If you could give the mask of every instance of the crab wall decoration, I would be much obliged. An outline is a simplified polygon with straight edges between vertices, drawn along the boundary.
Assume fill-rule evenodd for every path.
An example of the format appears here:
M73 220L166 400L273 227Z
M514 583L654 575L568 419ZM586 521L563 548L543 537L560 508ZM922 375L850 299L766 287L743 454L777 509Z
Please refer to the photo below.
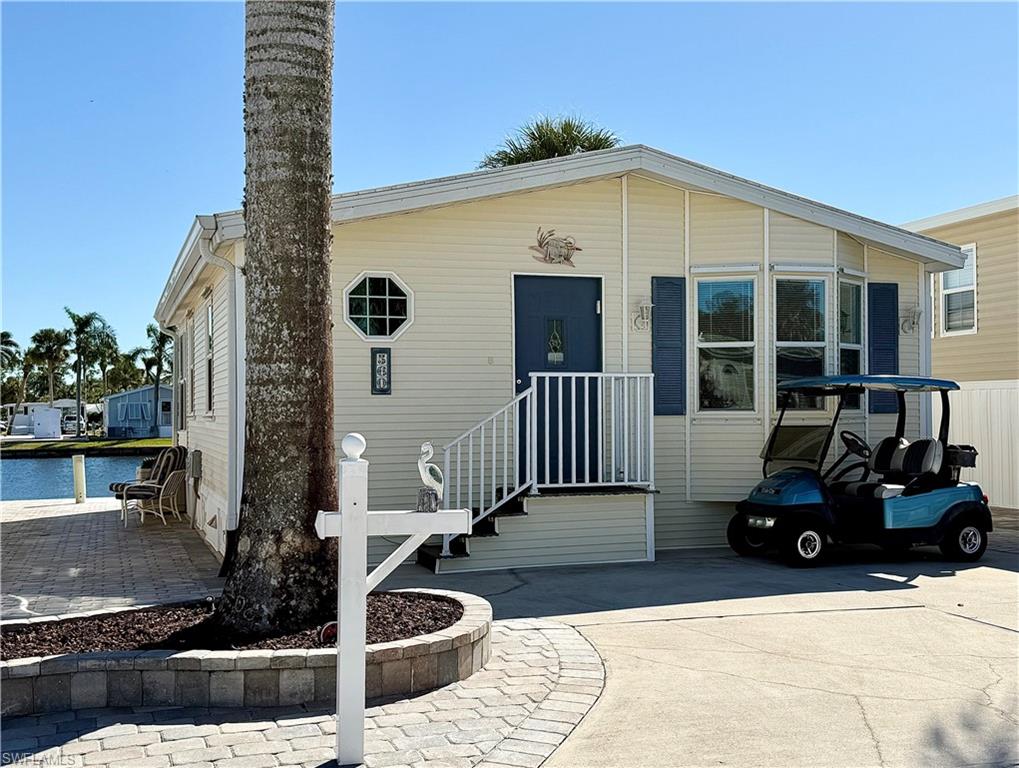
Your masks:
M538 253L533 258L538 261L549 264L562 264L572 267L576 267L572 260L575 252L584 250L576 245L575 239L571 236L564 237L555 235L555 230L551 229L545 232L538 226L537 233L537 245L529 246L529 249Z

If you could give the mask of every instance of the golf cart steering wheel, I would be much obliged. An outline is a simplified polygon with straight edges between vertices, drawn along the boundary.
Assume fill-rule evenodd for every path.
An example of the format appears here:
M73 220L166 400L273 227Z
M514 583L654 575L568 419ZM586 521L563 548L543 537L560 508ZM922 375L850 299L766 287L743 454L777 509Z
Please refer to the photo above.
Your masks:
M856 434L848 430L844 430L840 432L839 437L848 452L857 456L865 460L869 459L872 451L866 441Z

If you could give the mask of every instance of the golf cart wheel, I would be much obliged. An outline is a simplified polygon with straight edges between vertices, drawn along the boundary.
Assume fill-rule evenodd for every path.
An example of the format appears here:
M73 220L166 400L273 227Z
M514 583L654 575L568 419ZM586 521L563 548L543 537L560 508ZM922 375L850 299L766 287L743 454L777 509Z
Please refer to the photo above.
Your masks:
M811 567L817 565L823 560L827 550L827 537L825 529L813 521L793 524L787 527L781 537L782 552L787 563L794 567Z
M971 562L979 560L983 555L988 543L987 532L983 527L968 519L963 519L951 525L939 545L940 550L946 558L954 561Z
M727 528L727 541L732 550L742 557L759 555L763 554L766 548L766 540L763 534L750 528L747 524L745 515L737 514L731 518Z

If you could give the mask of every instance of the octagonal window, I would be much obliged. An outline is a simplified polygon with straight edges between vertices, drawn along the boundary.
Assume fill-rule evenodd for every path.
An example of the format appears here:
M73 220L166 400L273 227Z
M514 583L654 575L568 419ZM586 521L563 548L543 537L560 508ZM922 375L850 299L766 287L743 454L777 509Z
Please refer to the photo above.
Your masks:
M401 334L413 320L413 294L395 273L364 272L348 284L344 292L346 322L363 338L374 340L392 340Z

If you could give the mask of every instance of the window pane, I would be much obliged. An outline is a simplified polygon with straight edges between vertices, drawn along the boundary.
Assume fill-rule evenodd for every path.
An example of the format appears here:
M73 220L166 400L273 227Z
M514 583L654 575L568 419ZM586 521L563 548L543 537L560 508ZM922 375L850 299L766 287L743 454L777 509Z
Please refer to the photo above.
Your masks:
M361 281L351 290L350 295L355 296L366 296L367 294L368 279L366 278Z
M820 280L777 280L776 285L776 341L800 342L825 341L825 329L824 282Z
M406 321L406 318L391 318L388 322L389 334L391 335L395 333L401 325L402 326Z
M348 313L352 316L363 316L367 314L367 298L351 296L348 303Z
M824 348L776 348L776 375L777 383L800 378L824 375ZM823 398L808 396L797 393L791 393L788 408L795 409L816 409L823 407Z
M407 314L407 302L405 298L393 299L395 298L389 298L389 315L392 317L405 318Z
M849 375L861 374L861 351L854 349L840 349L840 374ZM860 395L857 393L847 395L846 400L846 407L856 409L860 408Z
M375 336L384 336L388 334L387 325L387 320L384 318L377 318L371 317L368 322L368 335Z
M389 297L405 297L406 293L393 281L389 279L388 292Z
M373 296L380 296L385 297L388 278L380 277L371 277L369 280L369 293Z
M376 317L385 317L387 313L387 299L383 298L376 298L374 296L368 299L369 311L369 315Z
M703 342L753 342L753 283L749 281L713 281L698 283L698 326L699 340Z
M754 350L750 348L699 348L699 397L701 409L753 410L754 402Z
M945 305L945 330L949 331L970 330L974 327L974 291L964 291L956 293L944 295Z
M862 286L850 283L841 282L839 290L840 342L845 343L862 344Z
M966 257L965 265L959 269L943 273L943 289L950 289L973 286L974 268L973 252L970 248L963 252Z

